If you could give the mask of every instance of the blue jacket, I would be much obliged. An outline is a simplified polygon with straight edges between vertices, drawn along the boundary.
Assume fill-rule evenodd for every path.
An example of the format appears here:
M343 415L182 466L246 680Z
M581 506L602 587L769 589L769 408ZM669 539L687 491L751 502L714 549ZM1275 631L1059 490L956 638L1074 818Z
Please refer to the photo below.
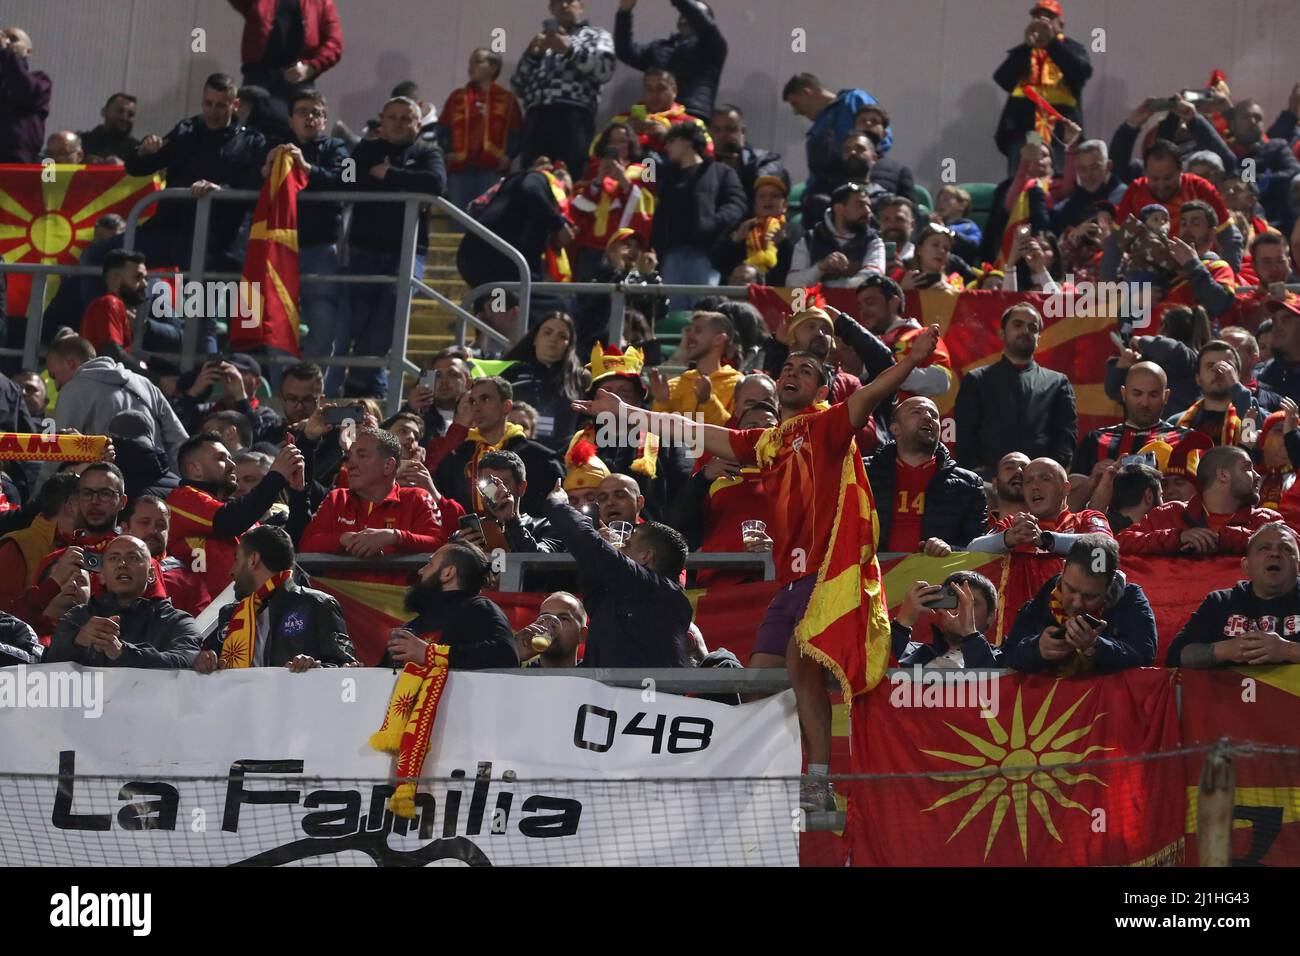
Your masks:
M1157 647L1157 630L1153 612L1140 585L1127 583L1119 571L1111 589L1116 599L1109 600L1102 616L1107 624L1096 644L1095 669L1101 671L1113 671L1154 664ZM1043 659L1039 650L1039 637L1046 628L1058 626L1050 610L1050 598L1060 579L1058 574L1045 583L1033 599L1022 607L1017 614L1010 633L1002 644L1003 664L1016 670L1030 672L1054 669L1057 665Z
M806 134L806 148L807 162L810 174L807 192L817 192L814 184L830 175L840 156L841 145L853 128L857 113L864 107L878 102L870 93L859 89L845 89L838 93L835 100L816 117ZM878 150L882 157L892 145L892 129L887 128Z

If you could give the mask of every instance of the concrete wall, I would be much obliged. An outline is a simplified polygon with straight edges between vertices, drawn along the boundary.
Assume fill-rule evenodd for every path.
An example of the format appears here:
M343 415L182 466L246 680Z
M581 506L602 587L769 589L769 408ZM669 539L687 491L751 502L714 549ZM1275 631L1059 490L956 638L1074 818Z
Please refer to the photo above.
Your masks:
M1000 180L1004 167L991 136L1004 96L990 78L1008 48L1020 41L1030 0L714 0L731 47L719 97L745 108L753 142L783 152L797 176L804 172L802 137L806 124L779 101L780 86L793 72L814 71L831 87L862 86L888 106L894 118L895 154L914 168L918 180L934 189L944 157L956 159L958 180ZM196 112L202 77L220 68L238 75L239 15L223 0L6 0L0 19L23 26L34 36L37 64L55 79L51 129L90 127L109 91L126 89L141 97L137 133L166 131L178 118ZM1094 30L1104 30L1105 52L1092 53L1095 72L1084 96L1088 133L1107 138L1133 105L1144 97L1203 85L1213 67L1224 69L1235 95L1260 98L1270 123L1300 75L1295 43L1300 34L1300 3L1289 0L1065 0L1067 34L1091 45ZM341 64L320 80L334 115L355 127L373 113L394 84L409 77L421 83L426 97L439 102L463 79L468 52L498 27L505 29L507 74L547 13L541 0L337 0L348 46ZM639 38L665 35L677 17L668 0L640 0L636 19ZM621 65L601 104L605 116L636 100L639 74ZM589 19L612 30L616 0L587 0ZM206 29L207 53L191 53L191 30ZM791 30L806 29L807 53L792 52Z

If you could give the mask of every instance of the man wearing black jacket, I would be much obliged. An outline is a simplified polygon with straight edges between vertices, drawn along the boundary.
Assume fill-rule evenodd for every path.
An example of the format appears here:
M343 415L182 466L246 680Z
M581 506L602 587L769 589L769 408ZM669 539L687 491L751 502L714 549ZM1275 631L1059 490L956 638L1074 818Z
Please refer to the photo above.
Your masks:
M308 183L302 193L336 191L343 189L343 172L348 153L348 146L343 140L328 136L328 105L324 96L314 90L293 95L289 109L290 141L279 148L289 150L306 168ZM300 316L308 331L302 346L302 356L313 358L345 354L349 345L346 290L341 285L325 282L301 282L300 287ZM342 213L341 203L300 202L298 209L299 266L300 275L335 276L339 271L338 243ZM328 369L330 394L337 394L346 370L338 366ZM269 157L263 175L269 174L271 162Z
M587 519L569 505L568 497L557 482L545 502L543 513L551 522L552 531L574 556L584 583L583 603L588 613L589 632L582 667L686 667L684 640L694 612L679 582L688 554L686 543L675 530L651 521L638 526L620 551L602 538Z
M260 172L268 145L261 133L239 124L236 114L239 104L236 81L228 75L219 73L208 76L203 88L201 114L179 122L165 137L149 134L124 165L129 176L146 176L165 169L168 188L188 186L197 198L223 188L260 189L262 179ZM137 233L136 248L145 253L148 262L188 269L196 204L186 201L164 201L158 204L154 217ZM212 205L211 221L210 260L229 271L239 271L242 264L228 255L244 215L251 207L243 203L219 202Z
M21 619L7 612L0 612L0 666L31 664L39 663L45 651L33 629Z
M709 120L709 134L714 144L715 159L731 167L738 174L745 196L754 197L755 184L759 178L769 176L778 178L785 184L787 195L790 187L790 176L783 164L781 154L749 145L747 141L747 127L742 109L733 104L721 104L714 109Z
M897 404L890 415L889 430L896 440L883 446L865 462L876 504L881 551L908 553L922 551L930 557L943 557L955 550L964 550L971 540L984 534L987 527L987 500L980 477L958 466L940 440L940 419L937 407L929 398L916 396Z
M1128 583L1118 567L1119 553L1117 542L1108 535L1092 533L1079 536L1071 547L1062 573L1047 581L1032 600L1021 608L1001 648L1005 665L1026 672L1052 671L1057 677L1153 665L1157 646L1156 622L1150 605L1140 585Z
M669 0L679 13L676 34L640 45L633 40L633 12L638 0L620 0L614 31L615 54L620 61L642 72L655 68L668 70L678 79L679 99L691 115L707 122L713 106L728 50L727 43L717 24L711 7L703 0Z
M539 282L544 276L543 255L548 246L562 247L568 245L577 234L577 229L560 208L545 171L534 169L517 173L501 181L487 203L476 215L477 220L520 252L529 265L532 278ZM457 267L466 284L472 289L494 281L518 281L518 270L515 263L475 234L467 233L462 240L457 253Z
M399 666L408 662L424 663L427 644L432 643L450 646L449 665L452 671L517 667L519 662L512 629L502 609L480 594L490 569L489 558L479 549L466 543L451 543L440 548L419 572L419 582L406 593L405 605L416 616L390 636L387 651L379 666Z
M541 553L564 552L564 544L554 537L547 521L521 511L519 502L528 490L527 470L523 460L512 451L492 451L483 455L478 466L479 479L492 485L489 494L483 495L484 508L480 514L482 531L463 529L455 535L456 540L465 541L489 553L499 547L508 552Z
M1241 564L1247 579L1228 589L1212 591L1172 642L1165 662L1171 667L1206 668L1239 664L1300 663L1300 581L1297 577L1300 551L1294 532L1280 521L1262 525L1250 538Z
M45 658L46 662L76 662L84 665L176 669L188 668L193 664L199 648L199 634L192 616L176 609L167 598L148 598L144 596L154 581L154 565L144 541L126 534L116 537L104 551L102 574L105 591L84 605L71 609L58 623Z
M1028 83L1066 119L1083 126L1082 103L1083 88L1093 70L1087 50L1082 44L1064 35L1063 10L1058 0L1036 0L1030 12L1031 20L1024 32L1024 42L1010 49L993 76L994 82L1009 94L996 128L995 141L999 150L1008 157L1008 174L1014 176L1018 162L1018 153L1027 133L1035 129L1039 107L1025 95L1024 88ZM1054 135L1057 168L1063 164L1063 141Z
M379 138L359 141L353 153L357 179L352 188L366 193L411 192L441 196L446 186L445 163L439 146L419 139L422 111L418 103L406 97L394 97L386 103L380 117ZM353 275L377 274L397 276L403 242L404 203L396 202L370 202L355 204L350 230L349 273ZM397 291L395 283L352 285L349 301L352 354L380 358L391 351ZM385 397L388 385L386 369L351 369L344 390L346 395ZM412 277L423 279L428 243L429 221L427 207L419 212Z
M274 589L260 606L257 615L253 666L284 667L295 673L319 667L339 667L356 664L355 654L340 607L334 598L323 592L300 586L290 579ZM194 669L205 674L220 669L221 650L229 623L240 602L254 594L273 577L293 568L295 554L290 538L281 528L261 526L246 533L240 540L231 574L235 587L236 602L221 608L217 630L205 641L194 663Z
M707 156L707 133L696 123L679 123L665 136L665 150L670 161L663 166L652 232L652 245L660 254L660 274L665 284L717 284L719 276L708 256L718 239L736 227L745 217L749 204L736 172L728 166ZM692 301L673 299L669 308L688 308Z
M1010 451L1022 451L1031 458L1051 457L1068 470L1075 448L1077 421L1074 391L1066 375L1038 366L1033 359L1044 324L1037 310L1029 303L1017 303L1002 313L1000 336L1005 346L1000 361L964 374L955 404L957 461L963 466L981 475L991 474L1002 457Z
M977 572L959 571L948 576L941 585L931 585L921 579L912 584L891 623L891 650L900 667L926 666L962 668L999 667L1001 662L1001 651L988 643L986 633L995 620L998 607L998 594L991 581ZM952 610L936 610L930 641L916 640L914 627L923 612L930 610L930 602L941 596L945 586L957 593L957 607Z

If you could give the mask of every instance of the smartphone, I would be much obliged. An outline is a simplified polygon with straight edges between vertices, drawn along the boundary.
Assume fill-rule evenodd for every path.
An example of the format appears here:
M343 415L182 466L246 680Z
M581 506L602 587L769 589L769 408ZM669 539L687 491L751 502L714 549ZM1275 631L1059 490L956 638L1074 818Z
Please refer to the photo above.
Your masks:
M1103 621L1085 612L1084 614L1080 615L1089 626L1095 629L1100 629L1103 625Z
M591 521L594 526L599 526L600 522L600 512L599 505L595 502L589 502L580 509L581 513Z
M927 273L918 277L916 281L916 287L920 289L930 288L939 282L941 278L940 273Z
M495 504L498 492L497 487L492 481L486 478L480 478L477 483L477 489L486 501L490 504Z
M461 516L458 520L459 529L464 532L476 532L481 538L483 534L483 529L480 517L476 514L466 514Z
M957 608L959 595L951 583L943 586L941 593L937 597L925 602L925 606L930 609L946 609L951 610Z
M1152 452L1141 453L1125 455L1119 458L1119 465L1121 468L1131 465L1145 465L1153 468L1157 467L1156 455Z
M1171 96L1166 98L1151 98L1147 99L1145 105L1147 109L1153 112L1166 112L1172 110L1176 103L1176 99Z
M657 366L663 363L664 358L663 353L663 345L661 341L657 339L653 339L639 344L642 353L644 366L648 368Z
M101 553L92 551L84 551L82 558L82 567L86 570L92 572L100 572L102 569L103 561Z
M324 412L325 423L338 427L349 421L360 424L365 413L364 406L356 405L328 406Z
M1186 90L1182 91L1182 95L1183 99L1190 103L1195 103L1211 99L1215 95L1215 91L1207 89L1199 90Z
M617 162L621 157L620 149L616 146L609 146L604 150L603 157L604 159Z
M888 241L884 243L885 249L885 257L887 263L893 261L896 255L897 247L897 242Z
M1287 300L1287 288L1285 282L1277 282L1268 284L1268 293L1271 299L1284 302Z
M437 373L436 369L429 369L422 374L417 385L421 388L432 391L435 387L437 377Z
M1112 341L1118 348L1123 349L1127 347L1121 335L1117 331L1113 331L1108 334Z
M542 32L549 35L559 33L559 24L557 19L553 18L547 18L543 21Z

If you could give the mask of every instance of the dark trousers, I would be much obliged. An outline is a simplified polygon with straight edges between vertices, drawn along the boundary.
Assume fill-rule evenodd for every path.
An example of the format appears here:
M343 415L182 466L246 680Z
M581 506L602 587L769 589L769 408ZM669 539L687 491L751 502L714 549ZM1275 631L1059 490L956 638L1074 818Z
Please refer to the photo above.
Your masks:
M556 104L531 108L525 116L522 137L521 159L523 168L528 168L540 156L549 157L552 161L563 160L575 181L581 178L585 171L589 147L594 135L595 117L587 108L570 105Z

